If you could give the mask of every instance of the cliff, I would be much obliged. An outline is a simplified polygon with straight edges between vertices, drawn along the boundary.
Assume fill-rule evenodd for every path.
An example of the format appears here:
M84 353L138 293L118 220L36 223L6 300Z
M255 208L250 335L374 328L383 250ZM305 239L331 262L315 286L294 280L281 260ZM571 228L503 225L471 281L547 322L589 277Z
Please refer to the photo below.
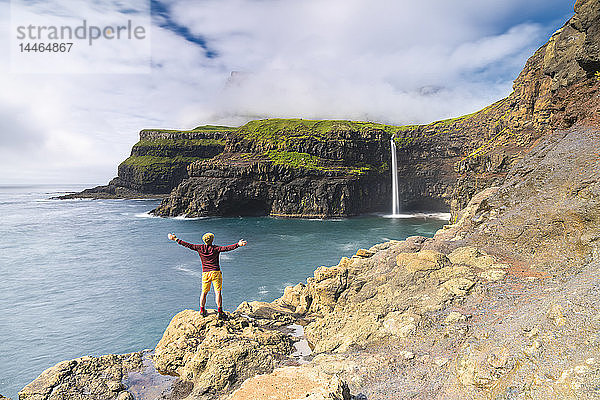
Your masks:
M433 238L417 237L382 243L343 259L335 266L318 268L306 281L286 288L282 297L271 303L243 302L227 322L215 320L214 314L203 320L195 311L186 310L174 317L154 352L153 363L159 371L178 377L164 398L211 399L221 398L334 399L592 399L600 398L600 289L600 158L597 147L600 142L600 1L580 0L575 5L576 15L529 60L509 97L470 117L392 132L407 153L419 143L441 144L453 137L467 153L448 155L444 172L466 186L451 188L455 207L467 203L456 212L454 222L438 231ZM82 387L98 388L108 398L132 398L128 379L122 387L112 382L118 374L140 365L125 361L138 359L129 354L103 360L111 375L106 379L96 367L74 368L91 360L65 362L47 371L20 393L20 399L48 399L52 389L75 396ZM281 331L292 322L301 323L312 350L309 363L301 366L289 357L290 339ZM487 134L476 143L467 143L457 127L466 132L488 117L491 125L482 127ZM356 159L336 164L344 177L349 178ZM256 141L235 140L245 152ZM257 165L274 165L273 158L253 160ZM327 158L328 146L318 145L319 157ZM251 153L274 151L264 147ZM240 375L239 366L251 366ZM239 151L230 146L229 155Z
M594 24L579 11L531 57L514 83L513 92L506 98L470 115L423 125L397 126L346 121L276 120L251 121L227 137L224 153L213 159L193 163L189 168L189 175L153 213L164 216L242 215L265 214L294 217L340 217L375 211L388 211L391 203L389 179L390 137L397 142L399 162L400 198L404 209L450 209L454 217L478 191L501 183L510 169L541 138L557 129L565 129L588 117L581 102L590 97L589 88L581 84L597 72L598 49L592 38L596 33ZM581 3L578 10L591 6Z
M143 131L129 158L120 165L118 176L110 184L65 197L124 197L151 196L166 197L154 213L161 216L190 216L268 215L291 217L343 217L372 212L388 212L391 203L390 174L390 138L394 138L398 147L400 196L402 209L451 210L454 219L475 193L502 182L511 167L543 137L557 129L566 129L589 116L582 102L590 97L589 87L581 83L592 79L598 68L598 49L591 37L596 36L595 25L580 11L550 38L528 61L513 85L513 92L507 97L473 114L424 125L396 126L365 122L268 119L250 122L238 128L204 126L191 131ZM578 11L593 6L581 2Z
M82 192L67 195L60 198L79 198L83 197L100 198L113 198L163 197L187 177L187 166L193 162L211 158L223 151L226 136L234 128L227 127L206 125L187 131L147 129L140 131L139 140L132 148L131 155L118 166L118 176L105 185L86 190Z

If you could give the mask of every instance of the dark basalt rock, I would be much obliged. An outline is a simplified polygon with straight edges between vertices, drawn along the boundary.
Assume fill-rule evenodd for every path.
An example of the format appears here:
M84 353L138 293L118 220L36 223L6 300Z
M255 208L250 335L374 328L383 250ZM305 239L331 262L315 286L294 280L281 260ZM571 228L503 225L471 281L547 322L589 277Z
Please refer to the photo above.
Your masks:
M188 176L186 168L192 161L208 159L222 152L224 148L224 138L232 129L213 130L206 132L200 128L190 131L142 130L139 135L141 140L132 148L131 155L118 166L118 175L107 184L75 193L58 197L62 199L77 198L157 198L164 197L184 179Z

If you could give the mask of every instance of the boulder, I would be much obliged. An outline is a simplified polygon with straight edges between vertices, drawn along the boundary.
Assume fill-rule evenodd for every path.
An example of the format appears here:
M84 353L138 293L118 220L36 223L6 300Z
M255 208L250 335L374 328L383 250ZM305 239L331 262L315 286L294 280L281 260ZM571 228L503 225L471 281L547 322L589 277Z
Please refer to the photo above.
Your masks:
M469 246L461 247L456 249L448 255L448 258L453 264L464 265L475 268L483 269L487 269L492 267L495 263L494 258L477 248Z
M476 283L466 278L454 278L447 281L442 284L440 289L444 292L450 293L457 296L464 296Z
M431 250L422 250L416 253L399 253L396 258L397 265L406 268L409 272L426 271L441 269L450 263L449 259L444 254Z
M49 400L54 399L91 400L106 400L127 398L128 394L122 383L123 378L128 372L142 369L142 352L120 355L106 355L98 357L83 357L72 360L61 362L43 372L40 376L20 391L19 400Z
M296 318L292 315L293 311L288 308L282 306L274 302L270 303L255 301L251 302L242 302L235 311L236 314L240 314L254 319L259 320L259 324L274 326L278 326L290 324L294 322Z
M364 249L358 249L355 255L362 258L367 258L372 257L375 253L375 251L368 250Z
M249 399L258 400L351 400L348 385L336 376L329 376L313 366L304 365L299 367L289 367L279 368L268 374L256 376L247 380L234 392L226 400L245 400Z
M232 315L225 321L218 319L215 313L203 318L200 312L192 310L184 310L173 318L156 347L153 359L157 370L164 374L174 375L193 383L194 387L191 395L199 398L225 392L246 379L258 374L270 373L277 365L278 360L293 352L293 341L289 336L276 330L260 328L256 323L238 315Z

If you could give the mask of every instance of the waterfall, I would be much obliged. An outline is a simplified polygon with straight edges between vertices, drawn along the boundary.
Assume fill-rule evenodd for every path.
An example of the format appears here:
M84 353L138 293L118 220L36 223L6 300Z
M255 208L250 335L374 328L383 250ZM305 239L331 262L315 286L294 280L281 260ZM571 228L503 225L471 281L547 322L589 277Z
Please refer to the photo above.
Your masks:
M391 165L392 187L392 214L395 215L399 214L399 205L398 182L397 159L396 151L396 147L393 136L391 142Z

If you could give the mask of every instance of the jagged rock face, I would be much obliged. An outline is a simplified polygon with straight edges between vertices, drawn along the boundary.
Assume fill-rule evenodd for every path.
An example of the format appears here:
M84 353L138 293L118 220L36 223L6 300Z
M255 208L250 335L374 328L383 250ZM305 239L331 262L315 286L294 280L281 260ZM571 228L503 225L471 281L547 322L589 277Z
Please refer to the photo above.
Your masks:
M112 180L109 185L128 188L137 192L144 193L164 194L168 193L187 177L187 166L195 160L212 158L223 151L224 145L223 137L214 140L215 134L198 134L192 139L173 138L172 134L163 139L161 135L153 137L146 132L142 131L139 142L132 148L131 156L118 166L118 177Z
M515 166L502 186L486 200L485 206L479 209L476 223L464 239L494 252L500 252L520 262L536 265L551 273L558 270L564 275L567 266L574 268L589 261L591 257L598 256L598 245L600 238L600 160L597 147L600 142L600 130L589 128L575 127L565 131L560 131L546 138Z
M384 206L388 185L369 175L363 176L350 176L332 171L304 171L260 160L241 160L236 166L232 161L232 157L228 154L204 163L196 163L190 166L189 170L191 177L178 186L154 213L165 216L186 215L190 217L209 215L266 215L290 217L322 217L355 215L361 212L379 210ZM221 159L227 159L227 165L219 164Z
M192 164L188 169L190 177L174 190L155 212L159 215L169 216L185 214L189 216L208 215L247 215L256 214L292 217L341 217L370 212L384 212L389 210L391 197L389 161L390 157L390 137L400 128L383 125L340 121L269 120L253 121L242 127L228 137L225 153L211 160ZM404 166L399 172L400 197L405 208L417 205L431 209L447 209L455 172L446 166L449 158L456 157L458 145L449 145L445 138L443 144L433 144L425 140L412 146L410 152L401 150L398 155Z
M362 348L371 343L393 338L409 338L415 336L418 326L423 324L427 314L437 312L462 299L471 292L479 290L483 283L502 279L508 266L498 262L492 257L472 248L459 248L448 256L435 250L425 248L431 240L421 237L414 237L402 242L389 242L370 249L375 255L371 257L354 256L350 259L344 257L337 266L318 268L306 284L287 288L283 296L275 302L299 314L317 316L305 329L306 338L313 344L315 352L346 352L353 348ZM498 271L493 276L489 271Z
M140 133L140 141L133 146L130 156L118 166L118 176L111 180L108 185L87 189L80 193L64 196L60 198L90 197L94 198L109 197L163 197L176 187L181 181L187 177L187 166L194 161L209 159L222 152L225 144L224 138L232 130L205 131L201 130L183 131L143 130Z

